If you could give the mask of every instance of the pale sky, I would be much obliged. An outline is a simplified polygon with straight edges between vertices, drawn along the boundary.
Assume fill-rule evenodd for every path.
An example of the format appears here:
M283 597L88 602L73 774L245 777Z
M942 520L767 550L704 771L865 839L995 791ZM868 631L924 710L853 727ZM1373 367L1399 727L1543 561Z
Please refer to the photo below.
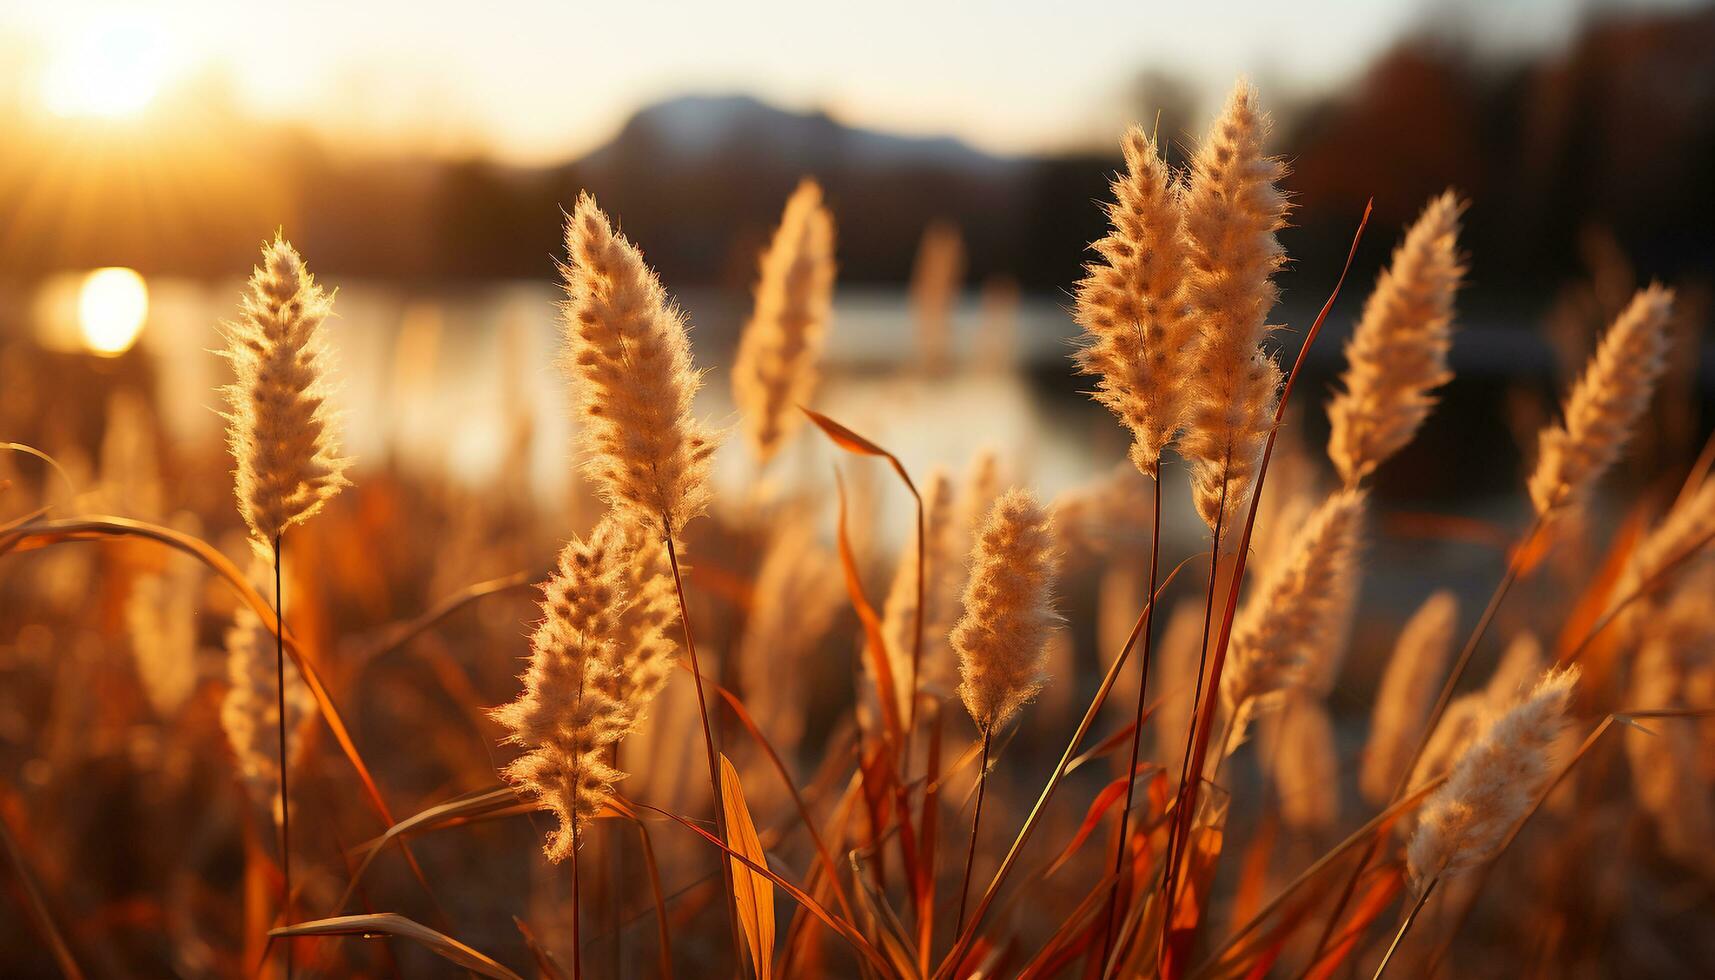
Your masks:
M0 9L0 52L22 50L0 67L0 95L12 91L24 103L52 102L42 91L82 82L91 36L106 36L104 52L141 37L144 50L101 55L142 61L114 77L166 85L217 70L239 108L263 118L303 121L340 133L458 148L478 144L520 163L560 159L599 144L640 104L686 92L749 93L792 109L824 108L850 123L907 132L952 134L991 151L1021 152L1103 144L1136 112L1127 95L1145 70L1183 78L1208 100L1243 73L1288 90L1315 91L1345 83L1400 34L1427 25L1466 24L1462 36L1486 50L1554 45L1591 8L1675 5L1647 0L1320 0L1145 2L934 2L930 0L872 0L862 3L707 0L700 2L437 3L406 0L309 0L264 6L239 0L123 4L55 0Z

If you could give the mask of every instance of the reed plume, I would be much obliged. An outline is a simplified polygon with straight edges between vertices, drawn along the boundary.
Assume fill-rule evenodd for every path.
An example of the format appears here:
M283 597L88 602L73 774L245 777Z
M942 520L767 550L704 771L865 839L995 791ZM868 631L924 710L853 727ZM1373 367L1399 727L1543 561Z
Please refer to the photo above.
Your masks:
M641 252L614 229L591 195L580 194L565 231L569 261L561 267L568 299L562 307L570 371L577 382L578 411L583 421L587 471L607 501L663 534L675 533L705 509L709 498L707 473L716 438L690 413L701 378L692 366L685 317L669 300L654 272L645 265Z
M223 389L231 410L227 414L229 447L236 463L235 484L239 508L259 547L271 548L285 529L304 522L349 483L344 474L351 461L341 456L327 405L326 356L321 327L332 311L332 298L319 287L292 246L281 237L263 247L263 263L252 271L237 317L220 327L237 381Z
M1656 842L1663 854L1709 873L1715 872L1715 856L1710 855L1708 843L1715 834L1715 791L1708 783L1695 720L1687 718L1661 718L1645 721L1646 731L1625 732L1625 746L1635 794L1641 809L1654 826ZM1671 710L1707 706L1707 701L1691 690L1690 679L1715 663L1709 651L1715 643L1715 623L1708 614L1708 597L1715 586L1714 566L1704 566L1651 622L1649 634L1638 649L1628 702L1642 708Z
M626 592L627 567L634 557L625 546L625 529L611 512L585 539L572 539L562 550L555 573L543 584L542 618L531 638L530 661L523 676L524 690L516 700L493 710L490 715L509 732L506 741L526 747L524 753L503 769L503 776L559 816L559 825L549 836L544 850L556 863L572 856L581 829L595 814L621 774L606 763L607 750L633 727L644 705L619 698L637 695L642 686L625 672L637 665L634 652L620 648L623 619L639 599Z
M756 573L738 656L745 700L757 722L778 745L796 745L802 735L809 712L807 701L813 674L810 656L841 610L846 597L838 560L817 541L809 510L799 508L778 521ZM906 647L904 676L894 660L896 687L908 676L910 653Z
M1676 583L1686 577L1689 572L1708 563L1708 555L1715 551L1715 480L1704 478L1697 488L1675 503L1658 525L1638 543L1628 561L1617 594L1623 598L1648 584L1653 585L1651 606L1660 604L1660 596L1673 593Z
M1322 702L1305 691L1298 690L1289 694L1279 714L1280 722L1275 732L1273 777L1277 788L1283 822L1290 827L1307 830L1327 830L1338 820L1340 795L1335 789L1340 783L1340 771L1332 722Z
M1348 368L1342 378L1343 388L1329 403L1329 456L1348 487L1355 486L1412 439L1436 403L1431 392L1451 379L1446 359L1450 348L1455 296L1466 270L1456 246L1465 204L1450 190L1431 200L1395 251L1389 268L1382 272L1345 349Z
M958 226L937 219L926 227L916 254L909 286L909 299L918 330L919 364L924 372L933 375L945 372L949 368L952 333L952 313L959 296L966 264L964 243Z
M1221 697L1228 716L1229 738L1223 750L1229 754L1243 741L1252 716L1281 699L1287 689L1296 684L1307 664L1331 644L1343 608L1339 601L1357 559L1366 495L1363 491L1343 490L1329 497L1304 523L1289 548L1285 561L1270 569L1243 610L1232 635L1227 671L1222 674Z
M1529 491L1538 515L1545 518L1565 505L1583 497L1618 456L1648 404L1665 363L1673 299L1672 292L1656 284L1639 291L1614 322L1565 403L1562 422L1541 432L1537 466L1529 481Z
M1132 431L1130 455L1135 467L1152 478L1157 475L1160 455L1180 429L1186 408L1183 390L1187 376L1187 354L1197 329L1185 296L1187 264L1180 193L1153 139L1134 125L1121 140L1127 171L1112 182L1113 203L1105 206L1112 230L1093 246L1101 260L1086 265L1086 277L1077 284L1074 316L1086 335L1075 359L1082 373L1100 378L1093 396Z
M1524 817L1547 782L1553 762L1553 747L1563 728L1570 695L1579 675L1577 667L1547 672L1530 693L1492 720L1454 765L1446 783L1426 800L1406 850L1409 874L1422 888L1440 877L1467 869L1494 855L1518 821Z
M279 731L296 732L312 717L315 701L294 664L282 665L277 661L276 638L249 604L240 603L225 637L229 686L221 705L221 720L243 780L253 799L267 808L277 822L283 818ZM272 563L258 554L254 555L246 574L252 584L263 596L272 597L274 579ZM283 693L278 681L283 675L285 682Z
M1129 462L1121 462L1087 483L1070 488L1056 497L1052 506L1056 527L1061 536L1060 549L1068 555L1103 556L1139 545L1147 546L1152 523L1151 484Z
M746 435L760 463L767 463L803 418L796 406L809 404L817 382L817 367L830 317L834 277L834 225L817 182L804 179L788 200L770 246L762 256L753 314L741 336L733 369L733 396L744 417Z
M1198 329L1185 434L1179 440L1180 453L1191 462L1194 499L1200 515L1211 528L1240 512L1251 488L1272 421L1282 377L1278 365L1259 347L1270 329L1267 319L1279 295L1271 277L1285 261L1276 233L1285 224L1289 203L1276 185L1285 173L1285 164L1263 152L1271 121L1258 107L1255 90L1241 80L1195 154L1184 204L1189 263L1188 292Z
M177 712L194 690L197 680L197 617L204 567L189 557L173 554L165 571L137 576L125 604L125 618L140 679L149 702L159 717L166 718Z
M1360 771L1360 788L1365 799L1379 806L1391 797L1411 758L1438 688L1441 673L1451 652L1458 620L1458 602L1451 592L1441 591L1430 596L1403 627L1375 698L1370 734Z
M615 703L626 707L629 719L628 734L647 716L647 709L670 679L677 664L678 645L670 634L677 615L675 592L662 541L631 522L618 527L611 521L603 520L596 533L605 535L604 546L616 550L622 600L618 604L613 645L608 648L608 693Z
M959 692L977 728L987 734L1003 726L1044 686L1045 641L1060 622L1051 600L1057 568L1052 520L1030 492L1014 488L997 499L970 555L971 575L963 597L964 614L951 632L951 644L957 653L962 681Z

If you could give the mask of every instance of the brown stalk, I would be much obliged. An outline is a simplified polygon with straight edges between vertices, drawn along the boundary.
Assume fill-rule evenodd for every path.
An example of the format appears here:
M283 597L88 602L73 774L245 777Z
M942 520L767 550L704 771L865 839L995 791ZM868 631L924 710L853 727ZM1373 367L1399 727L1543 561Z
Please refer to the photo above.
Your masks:
M0 556L14 550L32 550L69 541L100 540L113 537L136 537L161 543L196 558L225 580L257 615L264 626L272 624L317 702L317 709L362 783L368 803L387 827L396 823L317 669L295 641L274 619L272 606L260 596L231 561L201 539L150 523L114 516L100 515L29 524L0 539ZM423 890L433 898L429 884L409 846L401 841L401 850Z
M1119 654L1110 666L1056 767L975 909L969 929L958 937L952 950L932 976L938 980L945 977L960 963L974 941L983 918L997 895L1003 881L1017 860L1053 794L1068 771L1068 765L1090 728L1143 629L1145 616L1182 569L1198 556L1193 555L1180 562L1162 582L1139 617Z
M11 865L23 892L26 910L42 941L52 954L62 974L69 980L83 980L84 975L65 939L27 862L26 856L16 840L7 821L4 808L0 806L0 847ZM7 787L0 786L7 796L11 795Z
M273 555L275 594L275 631L277 651L277 720L279 761L278 765L281 815L279 842L283 882L282 919L289 925L292 920L292 885L290 862L290 811L288 785L289 756L287 751L286 700L282 575L282 555L283 533L275 535L273 542ZM290 980L293 970L293 942L288 939L282 942L286 978Z
M1528 554L1545 525L1544 516L1537 516L1518 546L1509 554L1507 567L1476 626L1461 651L1428 717L1412 754L1402 772L1390 799L1397 800L1404 794L1425 748L1445 711L1470 660L1503 601L1520 574ZM1381 842L1378 837L1366 850L1343 888L1333 913L1325 924L1306 968L1307 974L1326 954L1339 919L1355 894L1358 881L1378 852Z
M1371 980L1380 980L1401 942L1434 890L1439 880L1439 876L1430 881L1412 907L1379 964Z
M1195 750L1188 773L1201 773L1204 767L1218 699L1212 695L1218 691L1232 631L1254 526L1276 438L1292 393L1307 356L1335 302L1351 266L1373 208L1373 199L1367 203L1340 275L1307 334L1281 392L1256 476L1245 525L1235 555L1235 563L1209 679L1210 697L1199 715L1193 718ZM1168 877L1169 885L1165 893L1162 949L1166 948L1166 933L1173 918L1178 858L1188 836L1201 780L1182 777L1181 792L1184 801L1176 815L1175 830L1170 837Z
M985 794L992 734L992 728L985 728L982 733L976 801L972 824L970 840L961 888L960 900L956 922L955 934L962 932L963 928L971 874L976 848Z
M890 968L884 957L848 922L834 916L800 888L750 857L735 850L724 842L685 817L640 801L627 800L629 806L659 814L678 823L718 848L727 856L770 880L844 939L859 953L886 972Z
M717 831L723 844L728 839L725 812L725 803L720 781L718 757L710 724L700 668L683 588L681 570L676 556L675 533L669 516L663 514L666 547L673 576L683 633L691 666L705 745ZM721 866L727 894L723 902L731 931L735 958L741 958L744 945L740 932L735 905L736 899L730 864L722 860Z
M1202 966L1192 972L1193 977L1206 977L1239 942L1259 927L1291 897L1340 857L1374 835L1385 834L1398 816L1415 806L1447 781L1444 775L1439 776L1413 791L1408 797L1391 805L1367 822L1338 845L1320 857L1290 882L1272 899L1229 937Z
M1135 717L1133 724L1125 801L1119 815L1118 837L1113 874L1114 882L1107 901L1107 912L1102 934L1101 962L1107 962L1111 950L1114 918L1118 910L1120 885L1128 853L1127 839L1129 815L1133 805L1137 768L1152 652L1154 602L1148 602L1144 614L1142 659L1140 665L1140 680ZM1156 590L1160 547L1161 503L1160 464L1158 456L1154 469L1153 486L1153 508L1148 595L1153 596Z

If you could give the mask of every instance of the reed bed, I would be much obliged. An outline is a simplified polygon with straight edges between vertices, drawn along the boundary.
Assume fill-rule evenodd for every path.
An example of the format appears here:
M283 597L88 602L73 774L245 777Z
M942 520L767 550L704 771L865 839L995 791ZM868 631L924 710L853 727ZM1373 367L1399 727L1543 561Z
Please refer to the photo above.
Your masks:
M1048 498L1027 451L975 441L918 472L870 431L870 420L829 415L820 359L835 323L841 204L808 179L783 201L732 364L733 419L703 419L697 335L636 242L586 192L566 216L560 339L585 492L552 506L490 488L342 455L328 336L347 329L291 244L272 239L221 337L231 366L227 449L156 444L153 404L131 391L114 400L101 450L7 442L0 453L0 747L0 836L18 914L0 924L0 948L21 975L295 975L1045 977L1696 975L1715 965L1715 942L1699 927L1715 894L1715 488L1709 451L1644 472L1626 463L1671 358L1676 292L1648 284L1621 307L1555 417L1533 433L1503 520L1429 517L1397 502L1387 477L1452 390L1465 255L1458 235L1483 202L1448 189L1399 229L1349 214L1355 257L1399 243L1361 305L1341 269L1294 268L1282 244L1292 186L1259 91L1240 81L1181 167L1142 127L1122 133L1107 222L1066 311L1082 336L1067 365L1119 425L1094 480ZM962 378L953 337L965 255L956 228L928 223L909 296L920 329L904 383L930 389ZM1292 420L1317 411L1301 369L1324 324L1354 325L1327 413L1326 459L1304 446ZM1314 322L1275 323L1285 283L1329 298ZM729 429L746 448L724 472L714 461ZM536 428L519 398L512 429L526 445ZM1015 369L985 353L983 383Z

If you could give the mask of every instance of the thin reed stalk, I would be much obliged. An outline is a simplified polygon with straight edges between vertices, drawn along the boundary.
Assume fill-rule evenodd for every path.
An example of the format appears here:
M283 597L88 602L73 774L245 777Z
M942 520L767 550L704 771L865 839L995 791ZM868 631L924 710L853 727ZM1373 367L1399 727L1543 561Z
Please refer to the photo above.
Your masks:
M1118 905L1119 888L1128 852L1127 840L1129 816L1134 802L1137 769L1152 653L1154 602L1149 600L1145 607L1143 619L1143 648L1140 666L1140 678L1127 773L1127 789L1123 808L1120 813L1114 869L1114 880L1107 903L1107 912L1103 932L1101 963L1107 961L1112 948L1112 936ZM1159 466L1157 462L1154 483L1148 595L1153 596L1156 590L1160 548L1161 492Z
M1244 530L1234 554L1234 566L1209 683L1210 691L1218 691L1222 670L1236 615L1240 587L1242 583L1263 486L1284 414L1308 354L1340 293L1373 210L1373 200L1367 203L1339 277L1305 337L1291 371L1287 376L1275 406L1273 422L1269 427L1257 468ZM1185 795L1175 816L1174 829L1170 836L1169 858L1175 862L1166 871L1171 876L1175 871L1180 849L1189 832L1200 781L1193 781L1187 786L1182 776L1180 793ZM1195 713L1192 720L1195 749L1188 772L1201 772L1212 732L1214 710L1204 709L1199 718ZM1172 881L1164 894L1163 938L1172 919L1175 896ZM1175 836L1180 841L1179 847L1172 846ZM1223 500L1220 506L1224 512L1227 503Z
M952 950L936 969L932 980L944 980L962 959L974 942L982 920L1047 808L1048 803L1069 769L1070 764L1097 717L1143 629L1145 617L1160 595L1197 555L1193 555L1181 561L1162 582L1137 620L1121 651L1110 666L1056 766L973 912L969 930L959 935Z
M666 548L678 603L681 624L692 673L706 753L717 831L723 844L729 840L725 814L725 801L721 786L718 756L708 712L703 682L683 587L681 571L677 556L671 517L663 514ZM740 958L744 945L737 917L735 892L730 863L722 859L721 866L727 894L724 903L732 936L734 956Z
M277 728L278 735L280 811L280 849L283 883L282 919L286 925L292 924L292 885L290 855L290 816L288 770L289 766L287 724L282 576L283 531L276 534L273 541L273 566L275 587ZM282 941L286 977L290 980L293 969L293 940L288 938Z
M956 921L955 935L963 931L970 881L976 850L986 788L993 728L986 728L982 733L977 791L970 838L961 886L960 899Z
M1465 669L1508 593L1520 574L1526 558L1546 524L1546 516L1538 515L1521 541L1511 552L1506 569L1477 624L1461 651L1423 727L1417 743L1390 796L1390 802L1397 802L1405 793L1436 727L1445 713ZM1369 845L1343 887L1338 901L1323 928L1306 967L1307 972L1315 966L1325 954L1338 922L1354 895L1359 880L1379 850L1382 841L1378 838Z
M1372 980L1380 980L1392 959L1401 942L1430 897L1439 880L1438 877L1430 880L1404 920L1375 971Z
M572 901L571 920L571 943L573 950L573 980L582 980L582 950L580 926L582 915L580 887L580 872L578 832L578 822L573 820L570 827L571 841L570 861L571 865L571 897Z

